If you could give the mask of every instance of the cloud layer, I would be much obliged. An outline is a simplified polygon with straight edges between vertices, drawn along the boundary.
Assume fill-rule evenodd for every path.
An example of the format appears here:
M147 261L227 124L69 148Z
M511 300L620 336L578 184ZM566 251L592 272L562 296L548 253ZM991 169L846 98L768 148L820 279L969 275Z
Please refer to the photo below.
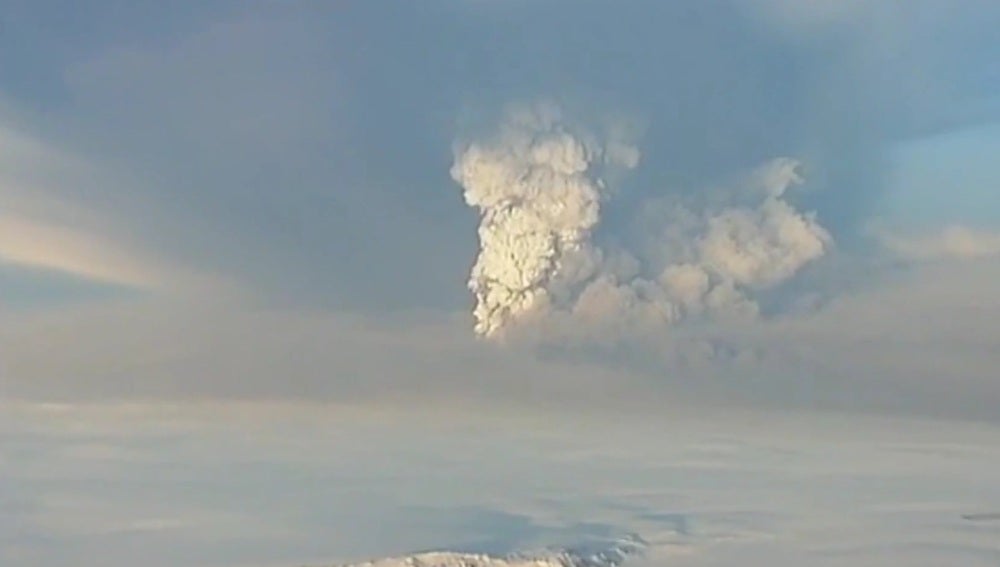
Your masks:
M1000 493L994 474L1000 463L1000 429L980 424L771 413L704 413L696 418L617 416L613 419L560 420L514 414L503 419L480 413L473 419L448 421L398 412L356 414L337 406L218 404L177 406L107 403L91 405L2 404L0 428L5 450L18 456L0 467L5 492L0 497L0 561L10 567L175 567L196 564L208 567L328 565L433 549L504 553L554 546L592 545L634 531L650 543L648 560L624 565L734 566L739 565L994 565L1000 526L994 521L969 521L962 516L995 513Z
M1000 256L1000 234L994 231L975 229L959 225L953 225L940 230L922 234L900 234L888 232L880 232L878 236L886 248L903 259L917 261L928 261L953 259L970 260Z

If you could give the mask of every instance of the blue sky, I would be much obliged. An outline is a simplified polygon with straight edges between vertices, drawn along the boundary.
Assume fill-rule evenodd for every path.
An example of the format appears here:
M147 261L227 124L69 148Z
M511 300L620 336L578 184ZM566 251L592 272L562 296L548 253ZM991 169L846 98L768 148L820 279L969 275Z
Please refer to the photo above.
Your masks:
M1000 193L997 189L997 166L995 157L1000 149L1000 125L994 122L902 143L895 147L890 159L894 169L884 198L887 215L896 222L924 226L945 223L963 223L995 229L1000 222Z

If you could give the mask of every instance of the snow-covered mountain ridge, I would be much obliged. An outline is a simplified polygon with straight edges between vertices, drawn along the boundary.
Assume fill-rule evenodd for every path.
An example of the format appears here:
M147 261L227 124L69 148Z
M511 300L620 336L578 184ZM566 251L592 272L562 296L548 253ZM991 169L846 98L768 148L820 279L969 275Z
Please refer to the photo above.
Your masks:
M533 553L519 553L501 556L440 551L422 553L406 556L377 559L358 563L339 565L334 567L618 567L630 557L643 554L647 543L635 535L631 535L603 546L594 546L557 550L550 550Z

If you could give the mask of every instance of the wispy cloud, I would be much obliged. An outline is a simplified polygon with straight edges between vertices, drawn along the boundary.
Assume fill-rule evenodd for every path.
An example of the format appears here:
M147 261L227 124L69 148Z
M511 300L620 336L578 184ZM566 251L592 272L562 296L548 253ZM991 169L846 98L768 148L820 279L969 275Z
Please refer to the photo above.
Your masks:
M0 134L0 261L13 267L56 272L84 280L148 291L180 291L209 286L212 278L168 257L144 240L135 229L143 221L127 218L130 212L107 198L109 186L125 183L111 172L9 128L2 128Z
M879 232L878 236L884 246L903 259L918 261L961 259L968 260L1000 256L1000 233L988 230L977 229L959 225L952 225L939 230L905 234L885 232Z
M129 253L125 247L112 243L97 236L65 227L51 225L6 215L0 218L0 260L25 266L54 270L97 281L146 289L154 289L166 284L165 274L157 273L157 268L144 263L137 255Z

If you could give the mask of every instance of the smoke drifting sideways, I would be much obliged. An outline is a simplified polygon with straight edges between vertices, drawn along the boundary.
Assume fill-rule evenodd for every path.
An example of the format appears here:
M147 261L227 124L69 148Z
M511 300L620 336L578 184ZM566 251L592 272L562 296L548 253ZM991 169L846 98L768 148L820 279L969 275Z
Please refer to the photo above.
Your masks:
M642 245L631 251L595 243L594 233L601 220L601 206L614 198L615 189L609 181L639 166L640 150L620 129L611 128L600 137L574 124L553 104L510 109L493 138L456 146L451 176L463 188L465 201L482 215L478 231L480 248L467 285L476 299L474 333L491 341L530 336L544 340L607 339L665 329L682 321L756 318L760 312L755 296L792 278L806 265L826 255L834 241L812 213L799 212L785 199L786 191L803 182L798 161L788 158L775 158L739 180L734 187L702 191L699 198L656 198L639 208L644 211Z

